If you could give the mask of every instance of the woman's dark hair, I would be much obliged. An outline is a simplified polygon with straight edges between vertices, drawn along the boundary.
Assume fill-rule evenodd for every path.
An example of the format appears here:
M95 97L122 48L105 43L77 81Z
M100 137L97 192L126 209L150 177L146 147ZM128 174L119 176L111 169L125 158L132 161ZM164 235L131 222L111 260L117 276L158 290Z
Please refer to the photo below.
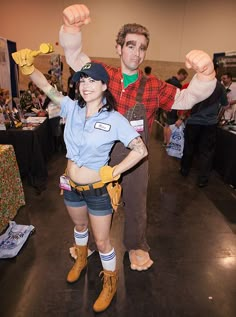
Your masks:
M103 96L103 100L105 100L106 101L103 106L102 108L106 108L107 110L108 111L117 110L117 107L115 99L112 94L107 88L104 92ZM85 101L79 93L78 98L78 103L81 108L85 107L86 106L86 102ZM87 75L83 75L83 77L88 77ZM79 82L77 84L79 87ZM82 79L82 76L81 77Z

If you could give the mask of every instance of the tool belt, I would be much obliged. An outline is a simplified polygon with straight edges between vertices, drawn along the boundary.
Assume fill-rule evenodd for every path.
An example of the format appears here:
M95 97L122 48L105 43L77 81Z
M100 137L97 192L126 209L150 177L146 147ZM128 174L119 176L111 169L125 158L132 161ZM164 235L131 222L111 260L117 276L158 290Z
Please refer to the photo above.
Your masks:
M122 188L121 186L118 182L118 181L111 182L107 184L106 182L106 184L100 181L98 182L83 185L76 183L69 178L67 177L66 172L62 175L64 176L68 179L71 190L85 197L86 196L100 196L107 193L109 194L111 200L111 204L114 211L117 211L118 207L124 204L120 201L121 199ZM63 193L61 190L61 194Z
M119 181L114 181L116 182L111 182L107 184L107 190L110 197L113 210L116 212L119 206L123 206L123 202L121 202L122 187L121 186L118 182Z
M99 196L104 194L108 192L107 191L106 184L105 184L101 182L100 181L95 183L83 185L78 184L74 182L70 179L69 182L72 189L78 193L82 194L84 196Z

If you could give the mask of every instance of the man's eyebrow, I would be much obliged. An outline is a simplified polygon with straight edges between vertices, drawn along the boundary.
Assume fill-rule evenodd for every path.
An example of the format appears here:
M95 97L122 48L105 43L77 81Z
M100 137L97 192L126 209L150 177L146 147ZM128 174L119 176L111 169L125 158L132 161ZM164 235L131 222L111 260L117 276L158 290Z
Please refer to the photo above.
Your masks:
M126 43L126 47L127 46L131 45L136 46L137 42L135 41L127 41Z
M141 44L140 47L142 49L147 50L147 45Z
M129 40L131 41L127 41L125 44L125 46L127 46L131 45L136 46L137 44L137 42L135 41ZM142 49L147 50L147 45L141 44L140 47Z

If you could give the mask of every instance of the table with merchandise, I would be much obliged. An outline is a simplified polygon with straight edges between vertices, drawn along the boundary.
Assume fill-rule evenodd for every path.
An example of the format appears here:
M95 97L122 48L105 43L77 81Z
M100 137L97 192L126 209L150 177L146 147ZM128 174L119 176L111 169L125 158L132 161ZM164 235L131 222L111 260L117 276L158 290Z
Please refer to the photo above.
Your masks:
M47 161L51 153L52 146L51 141L51 136L48 122L48 118L30 118L30 120L20 128L9 128L4 131L0 131L0 144L12 144L14 148L16 157L20 172L22 178L27 177L29 184L38 189L45 188L47 180L48 173L47 168Z

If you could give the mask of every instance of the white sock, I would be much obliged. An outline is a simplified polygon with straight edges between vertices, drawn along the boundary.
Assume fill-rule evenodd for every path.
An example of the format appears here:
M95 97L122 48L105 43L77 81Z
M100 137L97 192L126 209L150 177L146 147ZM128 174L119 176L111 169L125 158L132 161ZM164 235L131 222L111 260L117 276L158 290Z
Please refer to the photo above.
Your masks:
M116 267L116 254L114 248L108 253L103 253L99 252L100 258L102 263L103 269L110 271L115 271Z
M85 230L87 231L80 232L76 231L75 227L74 230L74 234L75 244L78 245L83 246L87 245L88 241L88 229Z

